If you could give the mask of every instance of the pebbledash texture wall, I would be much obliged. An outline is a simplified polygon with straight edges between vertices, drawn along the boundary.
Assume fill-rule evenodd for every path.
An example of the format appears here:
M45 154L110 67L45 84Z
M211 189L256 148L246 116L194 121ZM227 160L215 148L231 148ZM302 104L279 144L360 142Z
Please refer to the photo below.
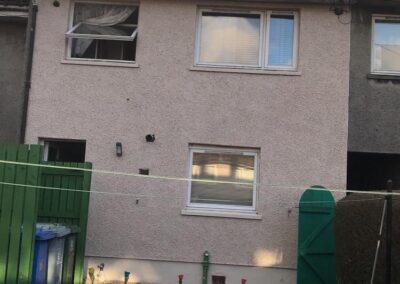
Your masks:
M328 6L318 5L279 4L209 1L144 0L140 2L137 60L138 68L81 65L69 64L65 59L66 40L65 33L68 28L70 1L62 1L59 8L54 7L51 0L42 0L39 9L33 70L33 82L28 116L27 143L37 143L39 138L83 139L87 142L86 159L94 163L94 168L137 173L139 168L150 168L150 174L175 177L188 177L189 143L198 143L231 146L256 147L260 149L259 180L257 210L261 220L182 215L187 196L187 182L178 181L148 180L131 177L93 174L92 191L129 193L135 196L91 194L88 234L86 254L91 263L110 262L116 274L123 275L123 271L140 267L136 264L141 261L152 268L138 273L141 282L176 283L175 275L185 272L184 265L200 262L204 250L210 251L212 266L222 265L218 273L229 275L229 268L238 266L250 278L255 266L275 268L263 268L261 277L251 283L295 283L298 211L296 207L302 191L293 187L305 188L315 184L345 189L348 115L350 25L341 24ZM290 75L278 75L213 72L192 70L196 27L196 13L199 5L216 6L294 9L300 11L298 71ZM123 146L123 157L115 156L115 144L118 140ZM156 134L156 143L146 143L144 136L150 133ZM197 283L201 280L186 278L185 283ZM196 264L195 272L201 274L200 264ZM239 277L227 283L241 283Z

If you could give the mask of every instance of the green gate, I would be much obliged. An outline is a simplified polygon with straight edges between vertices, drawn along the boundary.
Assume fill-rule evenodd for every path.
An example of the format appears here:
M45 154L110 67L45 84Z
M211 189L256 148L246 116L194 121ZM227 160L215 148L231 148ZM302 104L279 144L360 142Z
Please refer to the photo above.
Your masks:
M59 223L67 225L73 225L79 228L76 241L75 264L74 276L63 274L63 283L72 283L72 278L76 284L82 283L83 275L84 254L85 246L89 199L89 194L91 179L91 172L79 170L63 168L49 168L43 167L41 170L41 184L44 188L39 191L38 222L53 223ZM46 165L52 166L91 169L91 163L65 163L57 162L55 163L46 163ZM48 189L46 187L70 189L73 191ZM64 261L64 265L68 264Z
M0 145L0 160L25 163L39 164L42 166L34 166L0 163L0 283L31 283L34 246L34 235L36 222L43 222L60 223L68 225L74 225L79 228L76 241L75 266L74 275L63 275L63 283L73 283L80 284L83 280L83 267L89 197L91 178L91 163L46 163L41 161L43 147L36 145ZM89 171L70 169L68 167L87 169ZM43 165L62 167L58 168L43 167ZM30 186L19 186L14 184L28 185Z
M320 190L315 190L309 189L305 191L300 200L298 247L298 257L297 284L337 284L336 275L335 246L334 231L335 201L331 193L320 186L312 186Z

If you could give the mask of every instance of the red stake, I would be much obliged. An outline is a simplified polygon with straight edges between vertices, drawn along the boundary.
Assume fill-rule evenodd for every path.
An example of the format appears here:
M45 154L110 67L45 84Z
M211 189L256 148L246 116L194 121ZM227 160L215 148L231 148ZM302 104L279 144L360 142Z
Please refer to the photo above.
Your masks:
M184 275L183 274L179 274L178 276L179 284L182 284L183 279Z
M241 279L241 284L246 284L247 280L245 279Z

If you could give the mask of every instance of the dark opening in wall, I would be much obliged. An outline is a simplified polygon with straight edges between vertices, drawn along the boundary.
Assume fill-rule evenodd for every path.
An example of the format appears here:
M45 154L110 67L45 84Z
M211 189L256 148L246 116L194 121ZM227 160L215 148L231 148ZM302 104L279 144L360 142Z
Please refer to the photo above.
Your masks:
M348 152L347 173L347 189L352 190L383 190L387 189L387 182L390 178L393 182L393 188L395 189L400 187L400 154L363 153L361 152Z
M212 278L212 284L225 284L226 282L226 277L224 276L217 276L213 275Z
M74 162L81 163L85 161L85 153L86 143L85 141L51 140L44 140L45 151L44 152L44 160L48 161L65 162Z

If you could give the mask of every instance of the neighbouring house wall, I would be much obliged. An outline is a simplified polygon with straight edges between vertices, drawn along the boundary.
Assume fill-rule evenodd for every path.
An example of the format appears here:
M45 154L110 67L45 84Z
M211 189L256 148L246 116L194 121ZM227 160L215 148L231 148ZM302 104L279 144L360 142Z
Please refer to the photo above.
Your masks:
M0 20L0 143L20 143L20 132L22 120L23 103L24 69L24 55L25 45L26 23L22 22L8 22Z
M205 249L210 251L212 263L233 265L270 266L285 268L287 276L282 283L294 283L292 276L296 263L298 211L296 207L303 189L310 185L319 184L329 187L344 188L346 181L347 123L348 114L350 26L341 24L328 6L308 5L272 5L258 3L257 7L300 9L300 23L299 72L295 76L191 71L193 63L197 4L215 5L215 1L142 0L140 4L137 56L138 68L74 65L64 61L70 1L63 1L58 9L47 0L41 2L38 16L33 69L33 81L28 117L27 142L35 143L42 137L86 140L86 160L93 162L94 168L137 173L139 168L150 168L150 174L175 177L188 177L188 143L199 143L260 148L259 182L257 207L262 220L185 216L180 214L186 203L188 183L179 181L147 180L129 177L93 174L92 191L131 193L135 196L91 194L87 247L87 256L189 262L199 262ZM122 142L124 151L121 159L115 156L115 142ZM155 143L145 143L145 134L156 134ZM239 5L227 1L224 5ZM241 4L248 7L255 4Z
M400 105L400 81L396 80L391 81L385 80L368 79L367 76L370 72L371 64L371 46L372 14L400 14L400 10L376 8L376 9L354 6L352 10L351 41L350 93L349 102L349 151L364 152L391 153L400 153L400 117L399 113Z

